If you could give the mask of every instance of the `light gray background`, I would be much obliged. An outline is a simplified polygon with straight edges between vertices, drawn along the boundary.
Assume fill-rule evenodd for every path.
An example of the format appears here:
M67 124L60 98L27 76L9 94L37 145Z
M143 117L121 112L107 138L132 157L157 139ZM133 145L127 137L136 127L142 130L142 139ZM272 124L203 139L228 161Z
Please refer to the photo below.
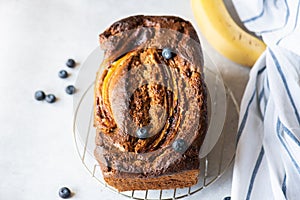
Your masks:
M76 193L72 199L89 200L106 199L104 200L127 199L102 188L89 174L82 165L75 149L72 130L72 97L64 93L64 87L75 82L80 66L71 71L70 78L63 80L58 78L57 74L60 69L66 68L64 64L67 58L71 57L82 63L89 54L98 44L98 35L114 21L126 16L137 14L177 15L189 20L198 28L193 17L189 1L175 0L126 0L99 1L93 0L53 0L49 1L33 0L0 0L0 123L1 127L0 136L0 200L16 199L21 200L33 200L38 199L49 200L58 199L58 189L63 186L68 186ZM216 63L222 70L226 84L233 90L236 98L240 101L248 76L249 69L232 63L217 53L202 39L203 46ZM222 199L230 193L232 169L230 168L223 177L214 184L189 199ZM39 88L49 93L53 93L58 97L58 101L52 105L45 102L38 102L33 99L33 94Z

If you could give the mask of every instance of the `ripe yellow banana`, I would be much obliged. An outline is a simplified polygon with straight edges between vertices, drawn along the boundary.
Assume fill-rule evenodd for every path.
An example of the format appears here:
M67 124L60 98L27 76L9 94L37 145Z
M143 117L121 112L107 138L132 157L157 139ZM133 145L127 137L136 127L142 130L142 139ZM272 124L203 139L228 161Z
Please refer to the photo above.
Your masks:
M202 34L215 49L224 56L233 61L242 65L252 67L258 58L266 48L265 44L260 40L241 29L234 21L231 17L226 8L224 4L223 0L191 0L192 8L194 15L199 26Z

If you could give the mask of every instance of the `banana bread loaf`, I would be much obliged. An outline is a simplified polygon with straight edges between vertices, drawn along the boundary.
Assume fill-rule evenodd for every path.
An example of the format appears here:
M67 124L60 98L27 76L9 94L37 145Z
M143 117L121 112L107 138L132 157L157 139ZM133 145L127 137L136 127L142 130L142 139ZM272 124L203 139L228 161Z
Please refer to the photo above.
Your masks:
M203 57L199 40L195 31L190 23L178 17L170 16L145 16L139 15L126 18L114 23L100 35L100 46L105 52L104 59L97 74L95 85L94 108L94 125L97 130L95 156L100 165L104 179L107 183L120 191L132 190L163 189L179 188L191 186L197 183L199 172L199 151L207 130L207 119L206 88L203 78Z

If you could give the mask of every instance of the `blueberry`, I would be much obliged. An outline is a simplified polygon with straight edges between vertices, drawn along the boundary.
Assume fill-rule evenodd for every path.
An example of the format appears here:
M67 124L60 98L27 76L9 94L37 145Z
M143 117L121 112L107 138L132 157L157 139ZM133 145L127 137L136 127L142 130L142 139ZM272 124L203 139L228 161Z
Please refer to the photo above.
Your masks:
M40 90L35 92L35 96L34 96L36 100L40 101L45 99L46 96L44 92Z
M66 187L61 187L63 188L60 188L59 192L59 196L64 199L71 197L71 193L70 189Z
M68 85L70 86L67 86L65 90L67 94L71 95L75 93L76 90L74 86L72 85Z
M45 99L48 103L53 103L57 100L56 99L55 95L51 94L48 94Z
M174 117L172 115L169 119L169 123L172 124L174 120Z
M66 63L66 66L70 68L74 68L76 64L74 60L75 59L68 59Z
M136 133L136 136L140 139L146 139L148 137L148 133L147 129L142 127L143 128L139 128Z
M162 56L166 59L170 59L172 56L172 51L168 48L164 48L162 52Z
M231 200L231 198L232 197L228 196L223 199L224 200Z
M65 70L60 70L58 74L59 77L63 79L68 77L68 72Z
M181 153L185 153L183 152L187 149L187 145L185 141L186 140L181 139L178 139L174 141L172 145L172 146L175 151Z

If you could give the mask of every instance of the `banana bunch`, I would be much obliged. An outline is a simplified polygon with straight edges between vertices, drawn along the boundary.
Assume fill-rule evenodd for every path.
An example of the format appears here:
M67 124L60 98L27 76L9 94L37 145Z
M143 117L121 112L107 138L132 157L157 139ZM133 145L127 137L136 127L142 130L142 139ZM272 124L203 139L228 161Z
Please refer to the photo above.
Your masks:
M258 58L262 53L265 50L266 46L262 41L246 32L239 27L234 21L231 17L226 8L224 4L223 0L191 0L192 8L194 15L203 35L214 48L220 53L224 56L233 61L239 64L246 66L252 67Z

